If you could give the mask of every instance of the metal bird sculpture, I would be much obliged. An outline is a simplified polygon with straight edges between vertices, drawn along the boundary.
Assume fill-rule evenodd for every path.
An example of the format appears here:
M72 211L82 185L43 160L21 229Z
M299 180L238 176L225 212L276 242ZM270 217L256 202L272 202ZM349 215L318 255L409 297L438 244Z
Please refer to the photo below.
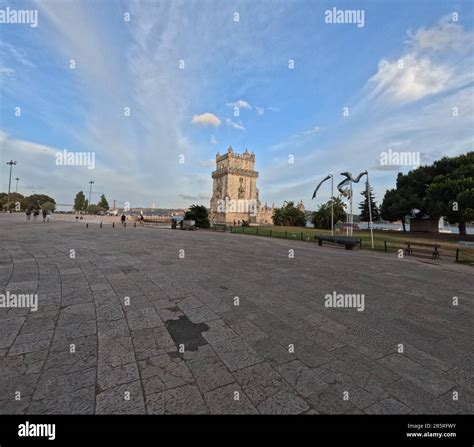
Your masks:
M349 172L344 172L340 174L345 177L343 181L340 182L337 186L337 188L343 196L348 197L350 194L350 189L349 187L351 182L355 183L359 182L362 176L367 174L367 171L365 171L360 173L357 177L353 178L351 173Z
M312 199L314 199L316 196L317 192L323 183L327 180L331 178L331 175L327 175L316 187L313 193Z

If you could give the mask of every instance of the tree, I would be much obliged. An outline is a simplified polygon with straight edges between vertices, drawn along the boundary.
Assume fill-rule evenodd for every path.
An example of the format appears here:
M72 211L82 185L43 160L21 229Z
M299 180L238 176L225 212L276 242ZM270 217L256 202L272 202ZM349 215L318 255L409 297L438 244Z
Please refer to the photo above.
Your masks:
M447 218L449 223L458 225L460 235L466 235L466 224L474 219L474 162L471 166L472 169L470 177L465 175L464 169L459 169L452 172L450 174L437 176L427 191L427 197L426 201L429 214L433 217L438 218L442 216Z
M47 195L43 194L34 194L24 198L23 202L25 210L26 208L33 209L40 209L43 205L45 203L49 202L55 205L56 204L55 200L51 197Z
M100 198L100 200L97 205L105 211L106 211L109 209L109 205L104 194L102 194Z
M0 193L0 208L11 211L19 211L24 208L24 199L25 199L23 195L19 193L11 192L10 195L10 200L8 201L8 193Z
M76 195L74 201L74 210L77 211L82 211L86 210L87 206L86 202L87 202L84 194L83 191L79 191Z
M312 222L315 228L326 229L331 229L331 200L319 206L317 211L314 212L312 216ZM337 223L339 221L345 221L346 217L345 206L341 199L342 198L335 198L334 201L333 211L334 215L334 223Z
M195 226L201 228L209 228L210 226L208 211L206 207L202 205L194 205L193 203L185 214L185 220L195 220Z
M91 214L98 214L102 211L104 211L105 210L97 205L91 204L92 205L88 205L86 209L84 210Z
M50 211L54 211L56 208L56 204L51 202L46 202L42 204L42 209L45 210Z
M394 221L401 218L404 224L404 217L416 210L416 218L428 217L435 219L445 216L451 224L457 224L461 235L466 235L466 224L473 219L474 209L474 151L455 157L445 157L436 161L430 166L421 166L405 175L398 173L396 188L386 192L381 208L383 219Z
M400 192L395 189L391 189L386 192L382 203L380 209L381 218L390 222L401 220L404 232L406 232L406 226L405 217L411 212L411 208L409 202L406 198L401 197Z
M272 218L274 225L283 226L306 226L306 216L305 212L301 210L294 206L294 202L290 201L290 202L285 201L283 208L275 208Z
M359 205L359 209L361 212L359 216L360 220L368 222L368 228L370 228L370 217L372 216L372 221L376 221L380 219L380 215L379 210L377 206L373 192L373 188L370 188L369 192L370 200L371 208L370 206L371 212L371 216L369 212L369 207L367 191L367 184L365 190L360 194L365 198Z

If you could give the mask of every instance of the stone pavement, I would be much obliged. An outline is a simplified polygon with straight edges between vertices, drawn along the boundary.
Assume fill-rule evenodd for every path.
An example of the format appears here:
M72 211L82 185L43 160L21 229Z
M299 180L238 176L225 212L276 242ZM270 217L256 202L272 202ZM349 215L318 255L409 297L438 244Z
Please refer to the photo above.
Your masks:
M150 413L263 413L267 414L310 413L474 413L473 321L474 307L473 268L425 259L399 259L393 254L351 251L302 242L204 231L187 232L165 229L100 227L74 222L27 223L23 216L0 214L0 294L24 294L38 297L38 310L0 306L0 413ZM364 294L364 310L325 306L325 294ZM460 303L453 305L455 295Z

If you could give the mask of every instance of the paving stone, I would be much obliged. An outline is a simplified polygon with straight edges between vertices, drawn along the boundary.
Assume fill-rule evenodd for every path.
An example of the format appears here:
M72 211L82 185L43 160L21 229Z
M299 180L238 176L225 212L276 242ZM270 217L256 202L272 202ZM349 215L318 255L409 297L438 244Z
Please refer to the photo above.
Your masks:
M255 342L250 342L251 345L261 356L275 364L281 364L286 363L290 361L295 360L295 355L289 352L289 349L282 346L274 340L270 338L266 338L264 339L260 339Z
M385 399L381 401L369 406L363 411L367 414L411 414L411 409L394 399L390 398L391 399Z
M455 384L454 382L445 378L441 375L437 374L414 362L401 354L393 354L378 360L379 363L394 371L403 377L411 381L418 386L436 396L440 395L452 388Z
M210 322L208 321L219 319L219 316L213 312L213 311L206 307L201 307L197 308L187 309L184 313L193 323L199 323Z
M99 338L99 348L98 355L100 360L102 360L109 365L113 367L134 362L135 358L131 337L119 337L119 338L103 340Z
M105 363L100 362L98 366L97 375L97 389L101 392L110 388L113 388L117 386L140 380L138 368L136 363L131 363L112 367Z
M214 342L227 340L232 339L237 337L237 335L230 327L226 325L224 321L219 319L219 320L208 321L207 323L209 327L208 331L202 333L203 337L210 343Z
M39 400L65 394L84 388L95 385L96 381L96 368L90 368L92 369L78 371L64 375L50 375L44 376L42 375L39 381L33 397L34 400Z
M221 341L213 343L212 346L217 354L226 365L228 369L232 372L245 367L262 361L263 359L257 352L239 338Z
M205 393L204 398L210 410L210 414L221 414L225 415L234 414L258 414L258 410L252 404L239 385L234 382L234 383L221 387Z
M126 318L130 329L133 330L146 329L160 327L164 326L164 324L160 317L154 308L150 307L146 307L148 308L134 309L126 312Z
M14 341L24 322L26 318L24 317L15 317L13 318L2 318L0 328L0 348L10 348Z
M11 356L48 349L52 339L54 331L52 330L48 330L39 332L27 334L18 336L10 350L8 355Z
M145 393L148 395L194 382L194 378L183 360L179 357L164 354L159 356L149 358L138 362L142 382Z
M299 414L309 409L308 404L299 396L291 388L282 378L266 361L246 368L236 372L234 375L248 397L260 413L269 414Z
M29 374L40 373L46 359L48 351L46 350L11 356L7 356L3 358L0 358L0 369L2 376L6 378L11 377L20 376L24 374Z
M73 391L63 395L55 396L52 398L45 398L41 400L32 400L28 408L28 412L34 414L64 414L68 415L77 414L94 414L95 398L95 386L90 386L77 390Z
M280 374L301 396L306 397L316 392L318 392L328 387L328 384L314 371L307 367L298 360L294 360L294 361L277 366L276 369Z
M190 362L188 365L202 393L205 393L216 388L229 384L235 381L234 377L230 373L222 362L217 357L213 359L206 359L195 362Z
M146 405L148 414L206 414L208 411L203 399L196 386L186 385L180 387L147 396L147 401Z
M142 390L139 381L128 383L114 387L101 392L96 395L96 414L141 414L145 413L145 409Z

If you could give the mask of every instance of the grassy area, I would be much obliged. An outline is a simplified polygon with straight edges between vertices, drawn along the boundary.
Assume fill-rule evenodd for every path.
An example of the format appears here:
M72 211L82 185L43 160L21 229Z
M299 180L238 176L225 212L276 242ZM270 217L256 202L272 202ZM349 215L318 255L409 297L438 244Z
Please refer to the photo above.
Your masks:
M470 248L464 248L459 246L459 240L469 240L474 241L474 236L460 236L456 234L450 234L446 233L434 234L414 233L398 231L390 231L374 230L374 246L375 250L387 251L394 252L401 248L406 248L405 242L416 242L437 244L441 246L440 252L442 258L448 257L455 259L456 255L456 249L459 249L459 261L469 264L474 264L474 249ZM225 230L234 233L291 239L315 242L314 235L331 235L330 230L299 227L273 226L243 227L238 226L232 227L227 226ZM371 249L371 236L369 230L358 230L353 232L353 237L362 240L362 249ZM422 248L414 252L421 252L426 250ZM345 235L345 233L336 233L339 235Z

